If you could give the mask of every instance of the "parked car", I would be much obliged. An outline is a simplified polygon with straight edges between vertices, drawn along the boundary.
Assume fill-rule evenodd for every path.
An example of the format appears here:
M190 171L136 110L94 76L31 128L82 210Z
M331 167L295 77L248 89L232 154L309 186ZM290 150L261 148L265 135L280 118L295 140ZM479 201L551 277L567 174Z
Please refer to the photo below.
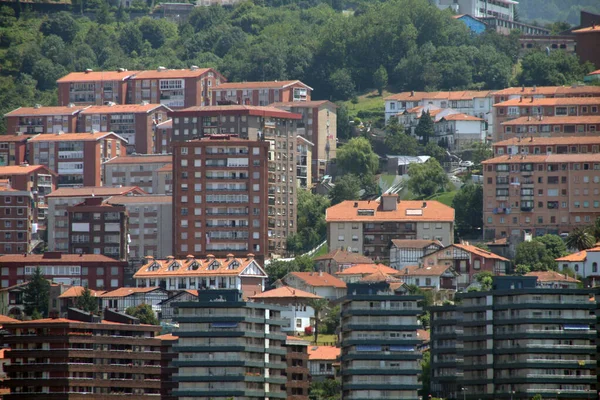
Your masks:
M461 161L459 164L460 168L461 167L469 168L474 166L474 163L471 161Z

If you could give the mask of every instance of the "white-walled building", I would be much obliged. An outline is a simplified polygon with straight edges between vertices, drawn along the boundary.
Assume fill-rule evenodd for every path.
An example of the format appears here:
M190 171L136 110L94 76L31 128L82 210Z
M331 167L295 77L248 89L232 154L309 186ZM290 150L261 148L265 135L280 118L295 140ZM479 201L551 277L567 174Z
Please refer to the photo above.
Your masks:
M313 380L333 379L335 376L335 369L333 364L337 362L340 355L340 348L333 346L316 346L308 345L308 366L310 374Z
M589 285L595 286L600 284L600 274L599 270L600 262L600 246L597 245L596 247L571 254L564 257L557 258L556 261L558 264L559 270L564 270L569 269L582 278L587 287Z
M434 123L435 136L434 140L438 142L443 141L447 143L449 149L454 150L461 150L469 148L474 143L485 141L487 133L485 129L485 121L481 118L461 113L445 115Z
M101 309L107 308L113 311L125 312L126 309L130 307L136 307L142 304L147 304L151 306L153 311L158 314L160 311L159 303L167 299L169 295L167 291L158 287L134 288L123 287L112 291L106 292L100 295Z
M318 295L329 300L336 300L346 295L346 283L332 275L325 272L290 272L276 284L277 287L288 286Z
M435 240L407 239L393 239L390 248L390 267L399 270L411 265L417 265L421 262L423 257L436 251L444 247L443 244Z
M408 266L403 269L396 276L408 285L414 285L423 288L457 290L457 277L459 274L455 271L453 267L446 265L436 265L430 266L415 265L411 266Z
M434 3L438 8L442 9L451 8L456 14L468 14L476 18L495 17L505 20L512 21L514 20L514 11L515 7L518 3L517 1L509 0L435 0Z

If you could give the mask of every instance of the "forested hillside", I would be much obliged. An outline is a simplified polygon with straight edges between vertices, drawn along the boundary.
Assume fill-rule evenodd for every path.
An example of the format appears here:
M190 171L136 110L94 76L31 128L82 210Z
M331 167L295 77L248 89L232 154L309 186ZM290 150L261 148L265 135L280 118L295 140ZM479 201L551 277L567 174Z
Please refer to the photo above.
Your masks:
M600 0L519 0L518 11L519 15L522 20L533 21L537 21L541 23L545 23L559 21L565 21L573 25L579 25L580 11L581 10L600 14Z
M231 80L267 80L300 79L315 88L314 97L341 100L352 98L357 91L380 86L386 74L390 90L483 89L502 88L512 83L565 84L581 78L588 67L582 67L575 58L557 52L548 57L541 57L543 67L534 73L524 70L522 77L512 77L519 50L517 35L506 37L491 33L472 36L463 23L452 18L448 10L440 11L426 0L390 0L358 6L354 14L336 10L340 4L314 4L303 2L275 7L245 2L232 8L200 7L194 9L188 22L181 25L163 19L139 18L131 20L126 11L97 0L94 21L70 12L42 15L24 12L16 18L13 10L5 6L0 8L0 112L4 113L20 105L53 104L56 98L55 80L68 72L104 69L188 68L192 65L215 67Z

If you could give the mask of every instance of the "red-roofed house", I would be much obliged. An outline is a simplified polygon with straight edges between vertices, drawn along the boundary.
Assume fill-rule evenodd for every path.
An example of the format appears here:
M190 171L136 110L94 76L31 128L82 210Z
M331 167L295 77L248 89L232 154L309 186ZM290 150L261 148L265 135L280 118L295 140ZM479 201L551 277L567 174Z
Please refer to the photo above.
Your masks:
M590 285L594 287L600 284L600 273L599 269L600 261L600 244L597 243L595 247L568 255L563 257L557 258L556 261L558 263L559 269L564 270L569 269L582 278L586 286Z
M306 328L314 325L314 310L310 305L310 300L321 299L321 296L288 286L282 286L275 289L260 293L249 297L252 301L280 305L286 307L286 310L281 312L281 318L287 321L287 325L282 326L282 331L287 332L300 333L304 333Z
M68 74L57 80L58 90L58 103L62 106L66 106L71 103L82 105L101 105L107 102L113 102L119 104L125 104L127 100L127 79L136 74L138 71L128 71L124 69L120 69L116 71L97 71L87 70L84 72L73 72Z
M331 274L335 274L355 265L360 264L374 264L374 261L370 258L357 253L349 252L341 249L331 250L328 254L317 257L314 259L316 270L327 272Z
M57 296L58 303L57 307L50 307L56 309L61 317L65 317L67 313L68 308L73 307L77 308L77 301L78 297L82 295L86 287L80 286L72 286L66 290L61 294ZM97 299L99 310L100 308L100 296L106 291L102 290L90 290L91 296Z
M490 252L468 244L453 244L424 257L422 263L424 267L433 266L451 266L459 274L457 288L464 288L473 282L473 276L478 273L483 271L487 271L496 275L508 273L509 264L509 260Z
M315 380L333 379L335 376L335 372L333 364L337 362L340 355L340 348L333 346L316 346L308 345L308 351L309 359L308 357L309 371L314 381Z
M160 303L169 297L169 292L164 289L157 287L134 288L122 287L105 293L100 295L101 309L109 309L115 311L125 312L126 309L130 307L136 307L142 304L147 304L151 306L154 312L158 315L160 312Z
M438 142L442 141L447 144L450 149L460 150L472 147L473 143L481 142L486 140L487 130L485 119L462 113L446 115L434 124L435 134L435 138Z
M537 286L544 288L552 288L573 289L577 289L582 282L578 280L565 274L562 274L558 272L549 270L550 271L535 271L525 274L525 276L533 276L537 277Z
M213 104L217 105L238 104L242 105L265 106L278 102L292 102L311 101L311 96L312 88L298 80L290 80L288 81L239 82L232 82L222 83L217 87L213 89Z
M382 264L357 264L342 271L334 274L343 281L347 283L351 283L360 281L361 279L376 273L380 273L385 275L396 276L401 273L398 270L388 267Z
M457 290L457 278L459 274L455 272L453 267L448 265L414 265L412 266L407 266L400 271L398 273L397 277L401 279L408 285L414 285L418 287L441 290L440 289Z
M158 316L161 322L171 322L176 314L176 304L180 302L197 301L198 297L198 290L192 289L185 289L177 293L162 301L158 304L160 308L160 312Z
M282 278L281 281L276 283L277 288L285 285L318 295L329 300L336 300L346 295L346 283L338 278L325 272L291 272Z
M75 106L71 104L66 106L56 107L44 107L37 105L34 107L21 107L10 112L4 115L6 122L6 133L11 135L20 133L29 134L51 133L68 132L77 132L78 114L86 108L85 106Z

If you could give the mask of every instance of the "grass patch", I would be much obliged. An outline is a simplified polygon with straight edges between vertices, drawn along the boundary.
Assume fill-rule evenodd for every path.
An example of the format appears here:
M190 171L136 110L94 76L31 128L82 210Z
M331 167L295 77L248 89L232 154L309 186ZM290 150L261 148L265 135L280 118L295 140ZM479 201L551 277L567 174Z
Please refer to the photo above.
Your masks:
M319 334L318 337L318 341L317 345L335 345L336 341L336 335L332 334L328 335L329 334ZM312 342L310 344L314 344L314 335L305 335L300 337L301 339Z
M452 206L452 202L457 193L457 191L453 191L449 192L439 193L433 196L426 200L436 200L446 205L451 207Z
M394 182L396 178L396 175L386 174L382 174L381 176L381 180L385 188L386 189L390 188Z
M328 245L326 244L319 248L319 249L312 257L313 259L320 256L325 255L328 253Z
M384 91L382 96L379 96L377 90L374 90L363 94L357 97L358 101L358 104L353 104L352 101L348 101L344 102L348 109L348 113L351 118L355 118L360 111L373 112L379 112L383 117L384 113L384 104L385 106L384 98L393 93Z

